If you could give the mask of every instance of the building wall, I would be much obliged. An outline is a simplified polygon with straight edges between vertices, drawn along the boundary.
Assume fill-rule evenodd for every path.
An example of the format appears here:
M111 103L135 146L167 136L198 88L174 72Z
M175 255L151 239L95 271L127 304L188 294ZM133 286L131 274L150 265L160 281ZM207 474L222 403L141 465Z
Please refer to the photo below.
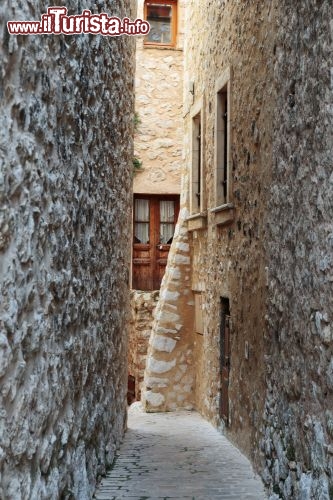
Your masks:
M177 321L182 325L181 336L195 353L195 383L190 392L201 412L218 424L219 390L219 304L220 296L230 297L233 322L233 338L238 340L231 376L236 378L240 375L246 388L238 416L231 411L232 419L241 443L249 443L248 432L250 427L239 423L248 419L249 404L253 401L250 373L251 369L260 381L262 362L260 324L263 320L264 312L262 305L265 297L253 293L253 287L261 290L264 286L264 255L259 236L260 212L264 208L259 196L260 185L258 181L264 173L270 151L269 135L263 138L263 150L260 154L253 138L252 122L258 120L257 110L263 100L268 110L271 103L270 89L262 91L269 75L262 59L270 66L272 43L271 26L268 22L269 16L273 16L275 10L265 7L259 15L255 6L246 8L239 4L226 3L222 13L218 3L212 5L206 16L195 2L190 2L186 22L184 93L186 171L183 176L182 193L183 207L179 221L179 234L187 238L187 266L191 263L190 276L184 275L177 290L180 295L187 294L188 321L184 321L182 311ZM206 228L188 231L191 152L191 110L201 99L205 117L203 131L205 139L204 160L207 207L214 208L214 171L215 81L228 67L232 69L232 161L237 169L233 186L234 202L237 207L235 221L227 226L215 226L213 214L206 210L203 218ZM204 336L194 335L194 296L192 292L203 293L203 312ZM251 345L259 345L258 350L252 348L252 363L246 363L243 357L245 340L251 341ZM176 237L171 251L175 260L181 257L177 247L181 243ZM258 323L258 329L249 336L249 325L254 321ZM265 128L267 116L259 116L261 128ZM266 26L256 20L260 14L266 19ZM251 60L247 57L249 45L252 49ZM235 389L234 400L241 397ZM243 23L237 22L239 16L243 16ZM229 26L238 26L237 30L231 30ZM168 289L169 284L165 280L163 285ZM194 85L194 95L189 91ZM254 70L256 75L255 83L253 79ZM247 314L243 311L245 302ZM264 50L261 43L264 39Z
M182 106L184 61L183 47L184 43L184 21L186 0L179 0L177 7L178 20L177 25L177 42L175 48L155 47L145 47L143 37L137 37L136 50L135 107L137 123L135 137L135 156L142 164L141 169L135 171L133 187L134 194L179 194L181 174L184 162L183 153L183 140L184 136L183 121L183 104ZM134 376L136 382L135 386L136 398L140 395L146 356L153 319L153 312L155 308L156 291L148 295L133 291L131 308L132 314L129 349L129 363L128 370L130 375ZM144 0L137 0L137 18L144 18ZM151 294L150 300L144 298ZM141 316L145 318L143 323Z
M332 408L331 261L329 254L332 230L331 181L332 117L330 104L332 93L330 60L332 52L332 7L329 2L304 2L296 14L289 2L193 2L188 3L186 22L184 90L185 150L186 171L182 180L182 210L158 304L145 376L144 403L149 411L170 410L192 404L214 423L223 426L219 413L220 395L220 297L229 297L231 320L231 365L229 391L230 402L228 435L256 464L274 498L329 498L332 493ZM234 208L214 214L214 183L215 82L227 69L231 74L231 132L230 165L232 174L231 199ZM196 220L187 221L190 211L191 113L201 100L203 111L204 155L206 208ZM202 294L203 335L194 333L195 293ZM190 267L190 274L177 272L178 283L173 282L174 262L184 262L184 254L179 245L186 240L188 245L187 262ZM183 358L193 378L189 392L176 379ZM171 340L173 348L167 355L154 345L161 334ZM170 312L176 316L165 328L165 318ZM216 225L215 221L224 217L227 223ZM163 387L159 378L167 382Z
M1 35L0 192L0 408L0 496L3 500L74 498L82 500L91 498L98 475L103 474L112 461L126 424L126 324L129 303L128 284L132 167L134 40L127 37L112 39L96 36L9 36L4 21L16 19L38 20L44 9L39 2L3 1L0 9ZM121 17L135 15L129 1L103 2L102 10ZM69 1L67 5L71 14L77 14L77 2ZM84 2L80 8L98 9L95 4Z
M144 48L143 37L137 37L135 93L136 97L135 108L139 122L135 138L135 155L142 163L142 169L136 172L134 180L134 193L155 194L178 194L180 190L180 179L183 160L182 156L183 136L182 103L183 79L183 35L185 0L179 0L178 5L178 31L176 48ZM143 18L144 0L138 0L137 17Z
M141 397L141 388L144 376L144 372L146 364L146 360L154 313L159 296L159 291L146 292L137 290L131 290L131 316L129 328L128 363L128 374L134 377L135 387L135 399L139 401Z
M274 65L274 91L277 97L273 123L274 142L268 208L266 246L268 292L267 303L266 373L267 381L264 420L265 438L260 441L265 454L266 476L285 497L327 499L333 497L333 366L332 248L333 192L332 176L333 122L332 108L333 88L332 74L333 36L333 7L331 2L302 2L296 13L288 1L283 1L279 7L279 27L277 32Z
M191 289L191 274L189 237L184 221L188 212L184 207L180 212L171 249L169 255L167 268L161 284L159 300L156 307L149 344L141 398L146 411L170 411L178 409L185 409L190 410L194 408L194 402L193 339L192 335L193 321L193 299Z

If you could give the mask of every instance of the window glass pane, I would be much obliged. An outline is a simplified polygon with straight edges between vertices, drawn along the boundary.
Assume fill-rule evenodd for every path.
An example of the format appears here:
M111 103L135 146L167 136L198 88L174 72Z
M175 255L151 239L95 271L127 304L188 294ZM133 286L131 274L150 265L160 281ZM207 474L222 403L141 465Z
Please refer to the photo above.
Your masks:
M171 244L174 232L174 224L162 223L160 225L160 243L165 244Z
M135 202L135 221L145 222L149 222L149 200L143 199L136 199Z
M161 4L151 4L147 3L147 20L150 24L151 29L149 33L145 39L149 42L170 44L172 41L171 25L172 23L172 8L170 5L164 4L161 1Z
M135 223L135 232L134 243L140 243L144 244L149 243L149 223Z
M135 199L134 215L135 213L134 243L144 243L144 244L149 242L149 200L145 199Z
M147 222L136 222L135 225L134 239L134 243L149 243L149 223Z
M174 233L174 223L175 209L175 205L174 201L170 200L164 200L160 202L160 242L166 244L170 244Z
M163 222L174 222L174 201L160 201L160 221Z

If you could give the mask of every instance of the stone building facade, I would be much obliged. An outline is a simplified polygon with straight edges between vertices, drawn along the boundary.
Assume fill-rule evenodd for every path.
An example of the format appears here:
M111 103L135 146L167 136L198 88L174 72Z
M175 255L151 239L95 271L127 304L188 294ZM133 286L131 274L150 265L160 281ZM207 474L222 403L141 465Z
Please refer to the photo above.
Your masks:
M129 279L132 164L133 152L134 70L135 40L129 37L112 38L91 35L69 36L9 36L5 22L9 20L40 20L41 2L3 1L0 6L1 41L0 48L1 79L0 148L0 487L0 497L5 500L74 498L84 500L92 497L97 477L111 464L126 424L126 336L129 307L128 283ZM135 16L133 1L121 0L100 2L81 1L80 7L124 17ZM77 2L67 1L69 14L79 14Z
M175 46L171 47L160 44L145 44L145 36L137 37L136 48L135 107L138 123L135 138L135 155L142 163L142 168L137 170L134 180L133 190L134 194L179 194L182 163L183 163L183 120L182 114L183 64L183 49L185 0L180 0L177 6L177 34ZM137 18L144 18L144 0L137 0Z
M159 225L158 205L160 201L175 203L175 222L178 214L181 174L183 163L183 104L182 106L184 59L183 47L184 41L184 21L186 0L179 0L176 5L175 28L175 38L173 46L161 43L145 43L145 37L138 37L136 44L136 65L135 96L136 128L134 145L135 149L135 158L141 163L141 167L135 170L133 185L134 201L134 213L137 199L148 201L156 207L158 211L150 209L150 230L154 231L153 224ZM132 316L129 341L129 373L132 383L135 382L135 396L139 400L151 327L161 279L164 272L170 245L163 241L163 249L159 252L156 248L162 242L152 236L150 248L143 251L134 242L133 253L133 267L135 276L132 280L132 302L131 306ZM144 0L138 0L137 5L137 18L144 18L147 14ZM143 276L149 266L154 277L153 282ZM149 259L151 264L136 264ZM157 227L155 233L160 233Z
M227 1L218 0L199 2L191 0L186 11L184 94L185 138L185 170L182 179L182 200L179 220L157 306L148 355L142 401L149 412L195 407L217 426L221 426L232 440L250 457L260 472L273 498L296 499L331 499L333 494L332 373L332 143L332 31L333 7L329 1L303 1L296 11L291 2Z

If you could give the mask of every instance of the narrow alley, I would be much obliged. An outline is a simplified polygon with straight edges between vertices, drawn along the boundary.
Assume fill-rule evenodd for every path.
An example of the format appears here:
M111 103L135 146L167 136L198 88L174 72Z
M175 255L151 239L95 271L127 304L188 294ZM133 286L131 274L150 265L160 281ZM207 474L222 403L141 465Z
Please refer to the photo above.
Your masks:
M67 0L64 7L55 2L0 0L0 500L156 500L160 499L229 500L333 500L333 0Z
M139 402L130 407L127 432L113 467L102 481L95 495L95 500L137 499L152 499L239 500L260 500L266 498L259 478L255 476L247 459L222 435L196 412L154 413L144 413Z

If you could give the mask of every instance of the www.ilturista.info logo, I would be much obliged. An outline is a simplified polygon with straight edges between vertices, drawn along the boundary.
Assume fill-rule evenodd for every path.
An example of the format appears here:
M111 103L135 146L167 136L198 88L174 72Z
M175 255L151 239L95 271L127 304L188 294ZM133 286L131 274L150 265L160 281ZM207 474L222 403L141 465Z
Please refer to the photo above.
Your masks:
M106 13L92 14L90 10L83 10L82 15L67 16L67 8L54 6L47 9L47 14L41 15L41 21L8 21L7 26L9 33L15 35L44 34L64 34L68 35L79 34L100 34L104 36L137 35L144 35L148 34L150 30L150 26L148 22L141 19L137 19L132 22L126 17L122 20L117 17L109 17Z

